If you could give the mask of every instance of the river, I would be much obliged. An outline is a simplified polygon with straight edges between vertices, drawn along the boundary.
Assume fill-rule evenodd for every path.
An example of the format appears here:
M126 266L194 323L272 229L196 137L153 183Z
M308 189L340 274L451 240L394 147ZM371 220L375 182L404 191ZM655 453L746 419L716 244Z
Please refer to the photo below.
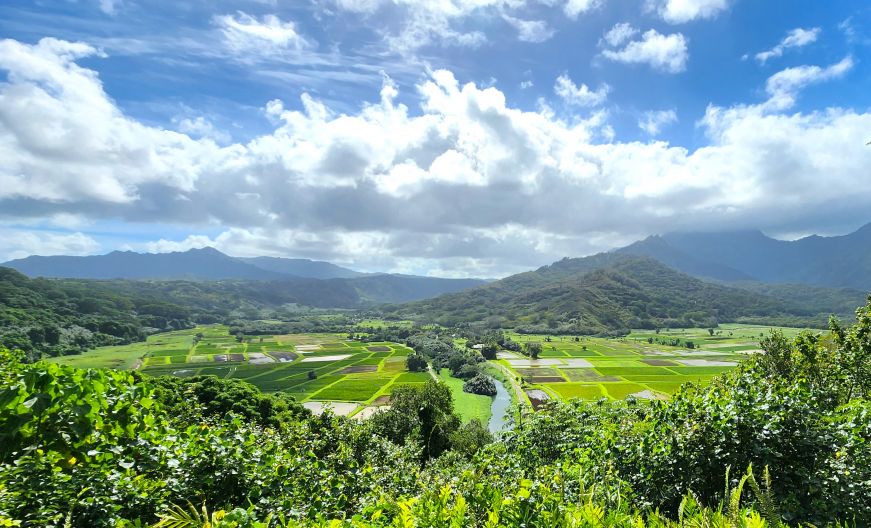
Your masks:
M509 415L511 403L511 398L508 392L502 383L498 380L491 378L495 384L497 393L494 398L491 408L492 414L488 426L491 433L496 433L506 428L509 421Z

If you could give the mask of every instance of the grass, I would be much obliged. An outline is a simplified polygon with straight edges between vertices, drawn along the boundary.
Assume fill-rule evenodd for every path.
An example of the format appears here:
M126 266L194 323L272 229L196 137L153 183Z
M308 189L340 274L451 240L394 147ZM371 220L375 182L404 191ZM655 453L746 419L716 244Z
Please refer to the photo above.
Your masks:
M541 384L531 383L526 388L543 389L563 399L581 398L593 400L605 396L612 399L622 399L631 394L649 390L657 393L672 394L685 382L707 383L715 376L734 369L728 366L687 366L679 362L690 359L704 359L737 363L747 358L737 352L759 349L759 340L773 329L781 330L787 337L796 337L803 329L734 324L723 324L712 332L704 328L662 330L658 333L650 330L636 330L625 337L612 339L576 336L527 335L508 333L511 339L520 343L537 342L543 346L541 358L566 361L572 358L587 358L593 368L578 368L567 365L513 368L506 362L500 361L512 374L519 375L528 380L541 379ZM679 338L681 346L692 340L694 348L658 344L655 340L669 340ZM557 382L541 378L552 375L555 369L566 378L566 382Z
M368 400L378 392L382 386L381 380L343 379L335 383L326 387L315 393L310 395L309 399L317 400L340 401L351 401L364 402Z
M606 396L602 384L570 383L552 383L545 386L557 393L560 397L564 399L581 398L590 400L594 400Z
M46 359L48 361L80 368L105 368L123 370L132 369L148 351L147 345L140 343L131 345L104 347L88 351L79 355L64 356Z
M463 380L451 376L448 369L442 369L439 375L440 380L446 384L450 389L453 395L455 412L460 416L464 423L477 418L485 427L490 419L492 412L492 398L488 396L479 395L468 393L463 391Z

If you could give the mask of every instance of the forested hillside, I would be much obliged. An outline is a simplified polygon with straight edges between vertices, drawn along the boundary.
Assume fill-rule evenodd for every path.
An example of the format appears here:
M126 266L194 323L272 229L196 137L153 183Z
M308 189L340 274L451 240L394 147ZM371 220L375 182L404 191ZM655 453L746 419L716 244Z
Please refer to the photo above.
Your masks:
M314 418L285 395L261 395L240 381L198 377L168 380L115 371L85 371L48 363L25 364L17 354L0 349L0 526L264 528L443 527L672 527L865 526L871 523L871 355L871 305L862 308L852 329L833 324L830 335L805 334L790 342L775 332L761 343L765 351L705 387L686 384L669 401L553 402L537 412L517 414L513 429L494 438L475 421L461 426L447 386L434 382L394 390L390 408L362 422L329 415Z
M532 272L518 274L485 286L393 308L391 312L406 317L428 318L447 325L468 321L482 321L536 331L591 334L634 328L714 326L719 322L762 321L821 326L825 325L831 308L840 304L809 302L802 304L795 302L784 290L776 297L747 290L708 283L678 272L650 258L607 253L581 259L565 259Z
M120 292L97 283L40 279L30 279L14 270L0 267L0 346L19 348L33 357L43 354L51 356L73 354L98 346L131 342L144 339L148 332L192 327L191 313L188 309L165 301L158 295L151 293L144 295Z

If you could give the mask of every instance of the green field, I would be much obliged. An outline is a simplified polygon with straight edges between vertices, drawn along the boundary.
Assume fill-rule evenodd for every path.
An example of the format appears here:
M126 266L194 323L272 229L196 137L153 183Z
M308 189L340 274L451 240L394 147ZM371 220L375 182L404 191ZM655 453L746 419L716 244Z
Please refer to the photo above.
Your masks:
M80 355L52 359L60 363L86 368L138 369L145 374L182 376L209 375L246 380L265 392L287 392L314 410L318 410L323 406L320 402L335 402L334 412L352 415L362 412L366 407L386 404L393 389L398 386L425 383L431 376L427 373L407 372L405 359L412 349L397 343L364 343L348 340L345 334L299 334L247 337L241 342L229 334L226 325L207 325L188 330L152 335L143 343L99 348ZM202 333L202 340L195 342L194 335Z
M449 369L442 369L438 377L447 384L452 392L454 403L454 407L458 415L466 422L477 418L482 424L486 426L490 420L493 397L468 393L463 391L463 380L451 376Z
M543 346L539 361L532 361L522 355L502 352L497 362L508 368L523 385L524 389L544 391L550 398L621 399L631 395L641 398L666 398L686 382L708 383L714 376L732 369L744 358L760 351L759 340L774 328L755 325L725 324L711 331L702 328L662 330L658 333L647 330L634 331L624 338L611 339L584 337L510 334L512 339L521 343L538 342ZM803 329L789 328L776 328L789 337L797 336ZM679 338L680 347L662 343ZM686 344L687 340L694 344L691 350Z

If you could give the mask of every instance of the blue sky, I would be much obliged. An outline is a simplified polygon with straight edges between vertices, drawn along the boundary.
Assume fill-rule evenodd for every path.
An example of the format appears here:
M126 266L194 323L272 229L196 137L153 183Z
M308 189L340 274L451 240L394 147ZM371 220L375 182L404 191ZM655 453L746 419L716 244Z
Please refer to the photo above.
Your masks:
M177 3L116 0L33 2L6 0L0 10L0 136L0 218L0 232L9 242L0 259L35 254L88 254L120 249L160 251L212 245L232 254L294 256L325 259L366 270L386 270L452 276L497 276L614 247L656 232L757 228L779 237L844 233L868 222L871 124L871 6L859 1L637 0L321 0Z

